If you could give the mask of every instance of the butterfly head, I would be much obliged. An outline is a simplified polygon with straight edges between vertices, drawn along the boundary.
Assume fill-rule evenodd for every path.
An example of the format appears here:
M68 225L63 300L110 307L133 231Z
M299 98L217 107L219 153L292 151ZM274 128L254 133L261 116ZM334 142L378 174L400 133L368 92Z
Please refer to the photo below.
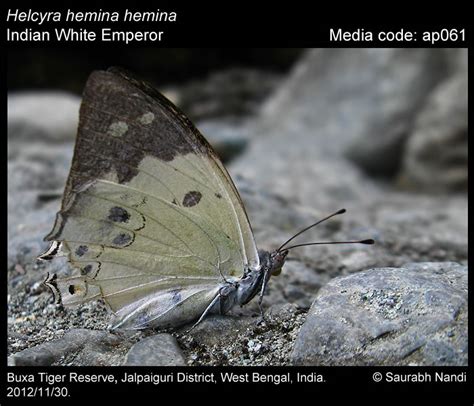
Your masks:
M280 274L283 266L284 264L289 251L288 250L284 250L278 251L277 250L270 253L269 258L270 266L270 273L272 276L276 276Z
M261 267L260 271L261 275L261 281L259 285L261 288L260 301L262 297L267 283L271 276L276 276L280 274L289 251L295 248L312 245L331 244L349 244L353 243L364 244L374 244L374 239L368 239L353 241L339 241L317 242L312 242L288 246L289 243L308 230L325 221L331 218L331 217L345 213L346 209L342 209L306 227L295 234L281 245L280 247L270 253L260 250L259 255Z
M304 232L326 220L334 216L344 213L346 209L342 209L305 228L294 235L284 243L277 249L271 252L263 250L258 251L260 266L255 268L249 267L245 270L243 277L238 282L236 293L236 300L241 306L246 304L251 300L259 293L259 305L263 318L262 301L266 286L271 276L275 276L280 274L289 251L295 248L312 245L329 244L345 244L350 243L373 244L374 240L370 239L351 241L340 241L314 242L299 244L288 246L289 243Z

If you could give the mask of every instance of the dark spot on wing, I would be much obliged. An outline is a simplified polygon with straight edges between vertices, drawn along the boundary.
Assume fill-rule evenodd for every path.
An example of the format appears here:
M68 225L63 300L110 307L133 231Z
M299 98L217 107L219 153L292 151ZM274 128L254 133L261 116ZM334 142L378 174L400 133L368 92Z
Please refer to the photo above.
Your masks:
M68 288L69 293L72 295L75 293L75 286L73 285L69 285Z
M82 257L88 250L88 247L85 245L79 245L75 251L75 252L78 257Z
M198 204L202 197L202 194L198 191L190 191L184 196L183 201L182 203L184 207L192 207Z
M85 265L81 270L80 269L81 275L89 277L93 279L95 279L99 273L99 272L101 268L101 262L96 262Z
M93 267L91 266L93 265L89 264L87 265L81 269L81 273L82 275L86 275L90 274L90 271L91 273Z
M123 222L121 223L127 222L130 218L130 214L124 208L118 207L112 207L110 210L109 214L108 219L114 222Z
M114 245L125 246L129 245L132 241L133 239L131 235L127 233L120 233L114 238L112 242Z
M215 193L215 196L219 199L223 198L221 197L223 196L219 193Z
M172 202L173 204L178 205L178 204L175 198L174 198Z

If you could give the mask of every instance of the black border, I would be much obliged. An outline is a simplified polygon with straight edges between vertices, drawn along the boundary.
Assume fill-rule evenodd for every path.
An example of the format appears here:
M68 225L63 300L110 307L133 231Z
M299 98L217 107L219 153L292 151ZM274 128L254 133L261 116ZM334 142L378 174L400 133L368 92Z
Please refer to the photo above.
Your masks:
M420 18L413 16L413 8L396 4L385 4L386 10L368 9L380 13L369 22L367 11L356 8L357 12L347 9L341 10L344 6L337 4L332 11L315 8L307 9L305 3L291 4L277 4L259 7L249 2L229 4L223 2L211 5L164 1L138 6L120 0L112 6L104 1L98 1L92 5L71 6L69 8L87 10L95 8L119 10L126 7L144 10L178 10L178 23L168 24L166 40L155 44L136 44L127 46L192 47L212 46L293 47L470 47L473 27L468 23L467 12L453 16L443 5L442 18L434 18L425 14ZM472 363L467 367L262 367L255 368L233 367L208 367L174 368L173 371L212 372L218 374L222 371L276 373L282 374L289 371L294 377L298 371L322 373L326 379L326 383L314 384L275 385L271 384L176 384L144 385L68 384L72 399L141 399L147 395L157 396L166 392L179 398L185 392L215 393L216 388L236 393L236 400L247 401L245 394L248 390L263 393L290 391L295 393L329 394L335 399L343 397L352 401L360 397L366 402L384 403L387 398L379 395L386 394L391 399L402 399L413 393L420 395L426 400L441 399L463 404L461 396L472 405L473 395L468 396L468 384L472 379ZM363 27L367 31L395 30L438 31L443 28L466 28L467 38L464 43L459 41L439 44L400 42L386 44L379 41L365 42L329 42L328 33L331 26L351 30ZM467 372L468 383L413 383L401 384L373 383L372 374L379 371L383 373L390 371L397 373L437 372L458 373ZM5 372L17 372L23 374L36 374L40 371L55 373L69 373L65 371L122 375L124 371L147 373L169 373L169 368L84 367L80 368L50 367L41 368L21 367L8 367ZM29 43L6 43L4 33L5 60L2 64L4 79L6 75L6 61L9 47L88 47L92 44L70 43L51 43L47 44ZM56 6L37 5L34 1L4 7L58 10ZM95 47L114 48L119 50L124 44L94 43ZM389 16L394 17L397 10L403 17L397 22L382 22ZM1 320L6 344L6 305ZM7 294L6 272L1 286L3 298ZM4 399L7 382L4 373L1 392ZM6 103L3 112L5 135L7 114ZM6 345L0 351L6 363ZM63 401L63 399L42 398L48 402ZM333 16L332 21L322 21L322 16ZM9 399L6 404L24 399ZM473 60L469 48L469 66ZM469 340L469 352L472 353L472 344ZM91 29L97 28L97 24L90 24ZM6 81L2 81L7 95ZM469 291L473 287L469 278ZM315 397L309 401L316 401L320 398ZM346 10L345 18L340 14ZM8 23L10 29L16 25ZM156 397L156 401L167 401ZM5 23L5 10L2 20ZM5 196L7 190L5 181Z

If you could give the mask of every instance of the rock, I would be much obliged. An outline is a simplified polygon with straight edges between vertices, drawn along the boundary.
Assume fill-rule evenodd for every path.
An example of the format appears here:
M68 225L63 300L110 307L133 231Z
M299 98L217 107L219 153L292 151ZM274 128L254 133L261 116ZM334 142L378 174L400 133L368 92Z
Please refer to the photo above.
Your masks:
M376 189L360 169L341 156L349 142L366 133L370 124L378 121L381 107L377 104L373 82L384 78L381 60L389 59L388 50L329 49L310 51L295 67L290 76L266 102L253 128L248 131L255 136L244 156L231 163L231 174L252 180L259 190L274 193L292 203L307 207L334 208L335 202L353 202L354 207L373 198Z
M72 362L75 365L113 365L117 363L119 359L123 357L123 350L127 348L127 341L118 335L110 333L106 331L99 331L83 329L71 329L61 338L50 341L24 350L9 357L9 365L22 366L48 366L58 364L67 365Z
M362 103L366 103L366 108L372 105L372 113L364 118L363 129L349 145L346 150L347 156L366 171L375 176L394 176L400 168L405 143L418 112L432 89L441 79L447 69L442 50L431 49L384 49L367 59L364 67L351 65L346 70L348 74L356 74L358 68L370 69L374 85L369 87L360 95Z
M211 315L205 319L192 330L188 331L191 326L184 327L181 331L182 334L192 336L194 340L202 342L209 346L218 345L224 342L231 342L247 328L257 321L257 314L254 318L248 315L245 308L241 309L237 308L230 313L225 315Z
M275 304L291 303L302 309L308 309L310 306L318 290L330 280L330 275L326 272L321 272L297 260L291 260L291 256L285 265L284 270L278 277L271 278L271 283L268 287L270 298L265 297L263 302L266 307ZM277 291L281 296L280 300L276 300L276 295Z
M434 198L428 195L413 195L394 193L388 193L385 197L379 199L366 207L366 214L361 214L358 220L365 224L370 224L370 228L364 230L368 235L372 235L376 242L372 250L363 250L371 254L370 260L366 262L367 267L377 267L381 264L398 267L407 262L440 262L453 261L458 262L467 261L468 237L468 202L464 196L441 196Z
M344 206L350 209L356 210L367 202L373 200L377 191L371 181L366 178L360 170L344 160L323 151L312 150L313 139L307 134L288 138L283 136L261 137L254 139L247 149L245 154L236 158L229 167L230 173L237 184L239 190L245 189L245 183L253 183L252 187L257 199L261 199L262 205L268 208L273 201L279 206L284 205L287 216L302 216L294 213L299 211L307 217L317 218L321 215L325 215ZM258 213L264 217L272 217L277 221L281 221L270 211Z
M425 49L326 49L310 51L295 67L291 76L265 104L255 133L277 136L284 134L292 137L292 143L300 145L299 138L305 138L306 155L313 155L313 161L316 165L323 155L331 152L344 153L351 160L370 174L391 176L396 175L401 166L405 141L410 136L413 125L433 88L459 66L463 67L462 54L467 55L464 49L454 55L443 50ZM284 155L290 163L296 161L289 145L289 151ZM348 167L345 172L338 170L326 172L327 176L349 172ZM267 159L271 166L273 160ZM340 183L345 184L344 178Z
M35 142L40 139L49 142L61 142L74 139L77 129L79 114L80 97L66 92L54 91L27 91L23 92L13 93L8 95L8 135L9 141L31 141Z
M73 147L72 143L65 143L57 145L50 145L46 147L44 143L37 142L25 143L13 141L9 141L10 150L16 150L9 155L8 170L8 211L9 215L8 228L8 262L9 268L17 263L24 264L33 261L39 253L49 245L41 240L50 231L54 221L55 213L60 209L60 201L71 161Z
M468 354L467 317L467 268L456 263L447 262L443 263L411 263L399 268L377 268L332 280L320 290L299 333L291 356L293 364L302 365L439 365L467 365Z
M448 76L454 75L457 72L467 72L468 68L468 54L466 48L444 48L443 50L445 55L444 57L448 65Z
M147 337L134 344L128 352L123 365L128 366L181 366L186 365L185 359L175 338L169 334L159 334Z
M11 210L12 214L9 216L8 233L8 267L10 268L18 264L24 265L35 263L37 256L46 250L49 243L42 240L51 229L55 216L54 212L52 208L59 209L59 204L50 204L46 207L41 209L36 207L28 212L22 212L27 209L21 206L21 202L17 208ZM16 197L26 199L22 201L25 202L35 203L38 194L29 194L21 193Z
M8 199L9 218L7 231L8 233L8 267L10 268L16 264L27 265L35 262L37 256L41 253L48 247L49 243L42 240L49 231L50 231L55 219L55 213L60 209L60 203L59 199L49 202L42 202L39 198L39 191L28 191L14 192L9 194Z
M309 133L315 138L332 140L316 147L343 150L349 141L356 141L358 137L367 134L368 130L384 123L384 113L393 115L405 110L397 96L406 100L409 96L404 94L408 89L417 94L411 98L418 99L430 89L430 83L437 82L437 68L444 63L444 56L437 50L401 49L315 49L308 52L295 66L289 78L265 104L262 110L260 129L267 134L287 133L293 135L303 132ZM399 124L388 120L393 127ZM415 101L405 100L413 106ZM428 72L421 69L430 66ZM420 83L414 83L417 78Z
M403 186L415 190L421 190L433 192L460 191L467 191L468 179L468 107L467 103L468 95L467 71L458 74L440 84L432 93L416 120L413 133L408 140L401 173L399 177L399 183Z
M9 162L8 173L11 185L9 184L9 191L40 189L43 191L52 189L63 188L68 173L72 158L73 146L73 142L66 142L46 146L45 140L38 139L35 141L26 142L9 140Z
M191 82L182 87L177 98L178 106L193 119L207 119L211 117L234 116L250 115L256 113L262 101L276 86L280 81L280 75L271 72L245 68L233 68L228 70L212 73L206 79Z

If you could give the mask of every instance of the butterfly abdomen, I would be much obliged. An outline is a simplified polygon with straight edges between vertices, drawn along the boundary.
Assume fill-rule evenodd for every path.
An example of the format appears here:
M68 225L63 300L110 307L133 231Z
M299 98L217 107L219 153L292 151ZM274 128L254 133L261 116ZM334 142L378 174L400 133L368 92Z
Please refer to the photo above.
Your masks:
M204 286L205 287L176 288L165 291L160 291L152 294L138 301L126 306L116 313L116 317L112 324L112 328L134 329L155 328L163 329L168 328L175 328L192 322L198 319L205 311L209 305L218 294L220 287Z

